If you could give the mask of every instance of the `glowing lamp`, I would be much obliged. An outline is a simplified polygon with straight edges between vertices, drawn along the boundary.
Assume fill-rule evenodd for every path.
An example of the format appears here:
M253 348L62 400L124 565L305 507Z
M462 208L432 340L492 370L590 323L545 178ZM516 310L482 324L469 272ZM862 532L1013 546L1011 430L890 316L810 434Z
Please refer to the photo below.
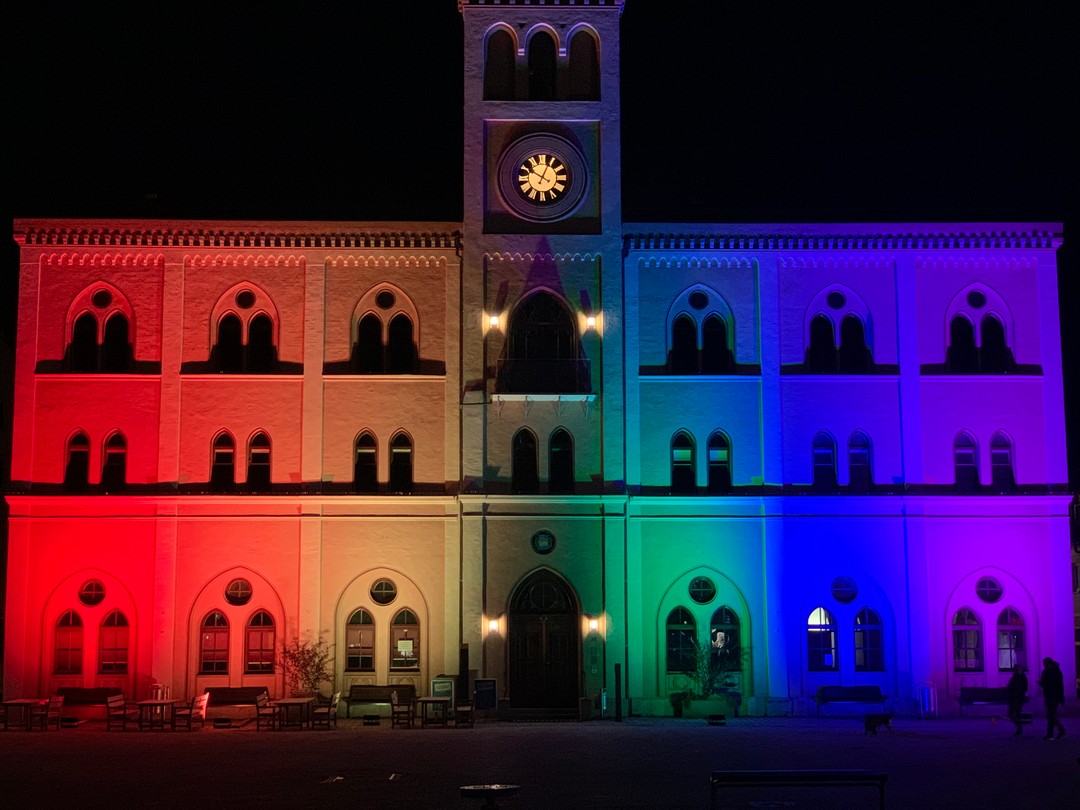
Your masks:
M599 620L594 617L593 618L589 618L588 623L589 633L595 633L599 631Z
M596 316L587 316L586 321L586 325L588 329L595 329L597 322Z
M491 315L488 320L489 328L498 328L500 319L498 315Z

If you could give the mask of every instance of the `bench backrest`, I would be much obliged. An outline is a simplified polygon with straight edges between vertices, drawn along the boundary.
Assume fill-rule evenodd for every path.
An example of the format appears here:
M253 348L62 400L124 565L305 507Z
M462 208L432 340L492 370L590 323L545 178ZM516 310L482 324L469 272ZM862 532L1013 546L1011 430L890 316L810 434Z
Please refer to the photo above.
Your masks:
M64 697L67 706L80 705L99 705L107 703L108 698L118 696L122 697L122 690L117 687L59 687L56 691L56 695Z
M109 696L106 701L107 711L111 713L122 712L126 711L126 703L123 694L119 695Z
M834 685L819 686L817 699L822 702L881 702L885 697L878 686L874 685L844 686Z
M348 702L357 702L390 703L392 694L396 691L399 702L413 702L416 698L416 688L411 684L379 685L369 685L355 684L350 687Z
M267 687L207 687L206 692L209 696L209 704L214 706L231 705L251 705L255 704L260 694L268 696Z
M1006 687L982 687L962 686L960 689L959 698L960 702L965 703L978 702L1003 703L1008 701L1008 693Z

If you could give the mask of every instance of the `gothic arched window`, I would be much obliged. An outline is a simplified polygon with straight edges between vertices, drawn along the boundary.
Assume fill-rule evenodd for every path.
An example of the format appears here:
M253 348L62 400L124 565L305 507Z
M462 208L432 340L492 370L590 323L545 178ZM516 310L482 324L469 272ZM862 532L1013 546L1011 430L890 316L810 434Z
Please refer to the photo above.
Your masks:
M710 436L707 447L708 457L708 491L712 493L724 493L732 490L732 482L731 445L727 436L721 432L717 432Z
M355 444L354 475L354 491L364 493L376 492L378 488L377 459L377 443L375 438L371 433L365 432L358 437Z
M837 488L836 442L827 432L822 431L815 435L812 445L813 477L813 488L818 491L831 492Z
M728 344L727 324L719 315L710 315L704 321L702 332L701 369L702 374L716 375L731 374L734 363Z
M417 352L413 337L413 323L406 314L397 314L390 322L388 329L388 340L386 353L387 361L387 374L413 374L416 370Z
M954 454L955 488L958 492L970 493L976 491L979 485L977 446L973 437L965 431L961 431L954 440Z
M277 369L277 349L274 343L273 323L270 317L264 313L259 313L250 320L248 327L248 336L246 370L250 373L274 373Z
M418 669L420 665L420 624L415 612L405 607L395 615L391 622L391 633L390 670Z
M77 492L86 490L88 486L90 445L87 436L80 431L70 438L68 442L63 485L65 490Z
M210 482L211 489L217 491L226 491L235 487L235 445L231 436L225 432L217 436L213 443Z
M1005 327L999 319L991 314L987 314L981 319L980 328L979 370L983 374L1002 374L1016 371L1012 353L1007 344L1006 339Z
M1011 607L1006 607L998 617L997 626L997 639L998 671L1003 672L1012 670L1015 665L1026 666L1026 653L1024 620L1018 611Z
M104 490L110 492L122 491L126 485L126 442L122 434L117 432L112 435L105 444L105 456L101 478L101 485Z
M671 491L675 493L688 494L693 493L696 488L696 472L693 441L690 435L684 431L680 431L673 438L671 445Z
M972 322L962 315L955 315L952 320L950 326L950 339L946 354L946 372L952 374L977 374L979 369L979 359L975 341L974 328Z
M103 620L99 633L99 644L98 667L99 674L106 675L126 674L128 670L129 648L129 627L127 619L121 611L113 610Z
M851 436L848 443L849 483L850 490L854 492L867 492L873 487L873 480L871 462L871 444L868 436L861 431L855 431Z
M548 491L553 494L573 494L575 486L574 451L572 438L566 430L560 428L553 433L549 441L549 474Z
M678 607L670 612L666 624L666 671L672 673L690 673L694 671L696 655L696 622L693 616L686 608Z
M83 623L78 614L69 610L60 617L55 628L54 647L54 675L77 675L82 673L83 643Z
M515 494L534 494L538 492L539 486L537 443L535 435L528 429L523 428L514 435L512 443L511 478L511 492Z
M200 655L199 674L228 674L229 626L228 621L222 612L216 610L208 614L202 623L200 630Z
M810 329L810 344L807 350L807 370L812 373L820 373L831 374L837 372L837 352L835 344L832 322L824 315L818 314L811 320Z
M823 607L818 607L811 611L807 624L807 659L809 671L833 671L839 668L837 653L837 626L831 613Z
M973 611L965 607L957 611L953 619L953 645L954 671L961 672L983 672L982 644L982 623Z
M855 617L854 635L855 671L884 671L883 627L880 618L876 612L868 608L863 608Z
M857 316L850 314L845 316L841 322L841 342L837 355L837 371L842 374L864 374L869 372L871 363L870 352L866 344L864 324Z
M254 435L249 443L248 456L247 484L249 489L255 491L267 491L271 485L271 445L270 440L266 433L260 431Z
M1013 461L1012 446L1009 438L1003 432L997 432L992 437L990 446L992 486L995 491L1002 492L1011 491L1016 488Z
M575 393L589 390L591 386L587 369L579 359L579 348L574 320L565 304L550 293L539 292L526 297L511 314L507 354L509 362L500 382L501 390L510 393Z
M245 643L245 663L244 670L246 674L265 674L274 672L274 662L276 653L274 620L266 610L261 610L254 613L247 625Z
M74 323L72 333L72 339L67 352L68 366L70 371L76 373L97 372L98 352L97 337L98 321L91 313L87 312L79 316Z
M345 671L373 671L374 665L375 626L373 616L365 609L361 608L354 611L349 617L346 627L346 658Z
M103 371L109 373L124 373L130 371L132 362L132 349L129 338L129 326L127 317L118 311L109 316L105 324L101 361Z
M389 487L392 492L399 493L410 493L413 488L413 448L411 440L407 434L400 432L393 437L390 443L390 454Z

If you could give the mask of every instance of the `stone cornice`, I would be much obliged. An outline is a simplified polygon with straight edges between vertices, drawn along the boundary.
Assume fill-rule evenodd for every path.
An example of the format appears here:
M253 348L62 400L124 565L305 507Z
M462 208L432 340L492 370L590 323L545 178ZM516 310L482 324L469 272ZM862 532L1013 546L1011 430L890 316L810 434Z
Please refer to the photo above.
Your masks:
M541 7L561 6L605 8L617 9L621 15L625 0L458 0L458 9L460 14L467 7L534 6Z
M560 253L556 254L548 253L524 253L496 252L484 254L485 260L492 261L523 262L533 263L538 262L557 262L562 263L580 261L592 263L596 261L597 253Z
M459 249L461 240L460 224L453 223L252 222L220 222L145 220L26 220L14 222L14 239L22 246L166 248L313 249Z
M624 248L628 251L739 251L857 250L1024 249L1055 249L1062 244L1061 225L1056 223L939 224L914 225L777 225L713 226L704 224L679 226L660 225L638 230L631 225L624 228Z

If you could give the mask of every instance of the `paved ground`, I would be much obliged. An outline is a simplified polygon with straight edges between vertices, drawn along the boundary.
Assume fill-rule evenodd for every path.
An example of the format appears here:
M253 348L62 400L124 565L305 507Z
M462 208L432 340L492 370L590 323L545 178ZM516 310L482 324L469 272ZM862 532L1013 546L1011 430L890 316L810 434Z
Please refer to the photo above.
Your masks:
M987 717L937 720L896 719L893 731L866 736L860 718L740 718L714 728L700 720L642 719L580 723L521 724L482 722L472 729L394 729L343 722L336 730L269 732L245 728L186 732L106 732L101 722L55 732L0 731L0 807L120 807L459 808L477 805L459 797L459 786L477 783L521 784L519 796L501 801L505 810L588 808L708 808L708 776L713 769L842 768L880 769L888 774L888 807L897 808L1080 808L1080 717L1064 717L1069 733L1061 740L1044 742L1040 717L1017 739L1009 723ZM727 793L724 807L849 808L877 806L872 788Z

